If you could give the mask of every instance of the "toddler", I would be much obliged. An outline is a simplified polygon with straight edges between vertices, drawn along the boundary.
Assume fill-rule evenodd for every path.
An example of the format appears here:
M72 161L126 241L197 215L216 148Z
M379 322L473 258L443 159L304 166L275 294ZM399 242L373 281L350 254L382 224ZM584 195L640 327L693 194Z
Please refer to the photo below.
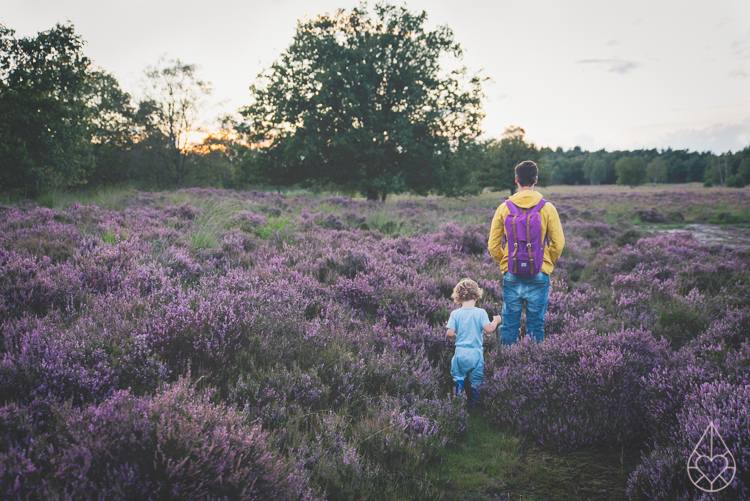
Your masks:
M473 394L473 407L477 404L479 397L479 390L482 384L484 363L483 354L483 331L489 333L496 330L501 321L501 315L495 315L491 323L487 313L484 309L475 307L475 302L482 297L483 292L475 281L467 278L460 281L454 288L452 299L457 303L461 303L461 308L452 311L447 326L447 336L450 341L454 341L456 346L451 366L451 374L456 385L456 395L464 396L464 381L468 374Z

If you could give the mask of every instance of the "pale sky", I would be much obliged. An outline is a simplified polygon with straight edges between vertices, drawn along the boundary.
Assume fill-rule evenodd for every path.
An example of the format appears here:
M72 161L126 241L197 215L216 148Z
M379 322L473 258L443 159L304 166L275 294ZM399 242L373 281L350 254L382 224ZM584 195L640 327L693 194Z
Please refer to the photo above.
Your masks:
M499 137L507 126L524 127L528 139L541 146L570 148L577 145L589 150L606 149L668 148L718 152L736 151L750 145L750 0L512 0L410 0L405 4L411 11L426 10L430 27L447 24L464 50L464 65L492 79L485 86L486 99L483 127L486 137ZM189 0L0 0L0 22L17 31L17 36L32 36L68 19L87 42L85 53L99 66L115 75L124 89L136 95L143 70L165 54L200 66L200 76L213 84L215 106L210 115L235 111L250 101L248 87L291 43L297 20L360 4L351 0L201 1Z

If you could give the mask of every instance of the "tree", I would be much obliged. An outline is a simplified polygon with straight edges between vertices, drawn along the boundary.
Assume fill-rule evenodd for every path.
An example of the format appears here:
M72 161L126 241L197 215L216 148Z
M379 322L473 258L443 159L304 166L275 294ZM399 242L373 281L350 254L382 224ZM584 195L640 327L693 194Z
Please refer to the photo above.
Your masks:
M588 157L588 153L581 150L580 146L577 146L566 152L559 148L552 154L548 154L545 158L545 163L551 175L551 180L553 184L564 184L575 185L584 184L586 180L584 173L584 164Z
M603 181L604 181L607 175L607 161L602 157L607 154L603 150L599 153L590 153L583 165L583 173L585 178L593 185L598 185Z
M539 149L532 143L524 142L525 132L521 127L511 127L505 130L501 139L489 141L486 146L487 154L487 161L476 176L481 186L490 188L497 191L508 189L512 194L516 191L515 174L515 166L524 161L529 160L538 162L541 156Z
M740 160L740 163L738 169L738 175L741 176L745 184L750 183L750 154ZM750 147L744 149L750 153Z
M57 24L52 30L38 33L36 37L14 38L15 31L0 25L0 185L5 189L15 190L28 196L35 196L42 190L57 186L68 186L85 182L85 171L91 164L91 139L94 126L88 104L91 93L90 80L90 60L82 54L83 41L74 31L74 26Z
M298 23L292 44L251 89L253 103L241 110L246 122L238 129L253 142L265 145L271 169L265 173L273 183L319 185L335 184L345 189L358 190L372 200L405 190L421 194L449 191L447 166L455 152L478 136L481 117L481 79L467 76L465 67L448 72L440 65L447 60L460 61L462 51L449 28L442 26L433 31L425 31L426 13L412 13L404 8L378 3L371 16L364 6Z
M617 185L627 185L633 188L644 183L646 179L646 168L642 157L622 157L615 165L615 169L617 173Z
M661 157L656 157L648 163L646 170L647 178L655 185L658 183L667 181L668 175L668 165L666 161Z
M198 121L205 106L207 97L211 92L210 84L198 78L196 65L184 63L178 59L166 59L163 55L156 65L147 67L145 72L146 80L146 100L155 111L155 130L164 140L166 148L164 159L167 167L174 172L174 182L178 185L182 184L187 172L189 134L197 130Z

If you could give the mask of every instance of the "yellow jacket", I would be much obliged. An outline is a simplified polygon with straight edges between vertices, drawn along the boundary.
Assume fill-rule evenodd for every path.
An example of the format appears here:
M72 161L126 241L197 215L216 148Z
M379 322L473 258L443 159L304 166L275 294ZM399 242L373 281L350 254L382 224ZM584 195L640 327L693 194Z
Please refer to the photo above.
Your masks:
M542 235L549 236L549 244L545 249L542 268L542 272L548 275L553 271L554 265L557 261L563 249L565 242L562 226L557 210L549 201L539 210ZM498 208L493 219L488 244L489 251L493 258L498 262L503 273L508 271L508 261L507 244L503 246L505 231L504 222L505 218L510 212L504 201ZM509 198L519 208L531 208L538 204L543 197L541 193L531 190L522 190Z

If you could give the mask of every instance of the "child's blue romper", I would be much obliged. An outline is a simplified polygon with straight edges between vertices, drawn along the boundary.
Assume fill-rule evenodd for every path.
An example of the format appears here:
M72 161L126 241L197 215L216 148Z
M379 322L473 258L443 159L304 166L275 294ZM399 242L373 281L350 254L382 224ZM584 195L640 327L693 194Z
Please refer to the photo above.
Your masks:
M481 308L474 307L472 308L460 308L452 311L447 325L447 329L453 329L456 333L455 351L451 367L451 374L455 382L464 381L467 374L473 388L478 389L482 386L484 365L483 352L483 327L491 323L486 311Z

